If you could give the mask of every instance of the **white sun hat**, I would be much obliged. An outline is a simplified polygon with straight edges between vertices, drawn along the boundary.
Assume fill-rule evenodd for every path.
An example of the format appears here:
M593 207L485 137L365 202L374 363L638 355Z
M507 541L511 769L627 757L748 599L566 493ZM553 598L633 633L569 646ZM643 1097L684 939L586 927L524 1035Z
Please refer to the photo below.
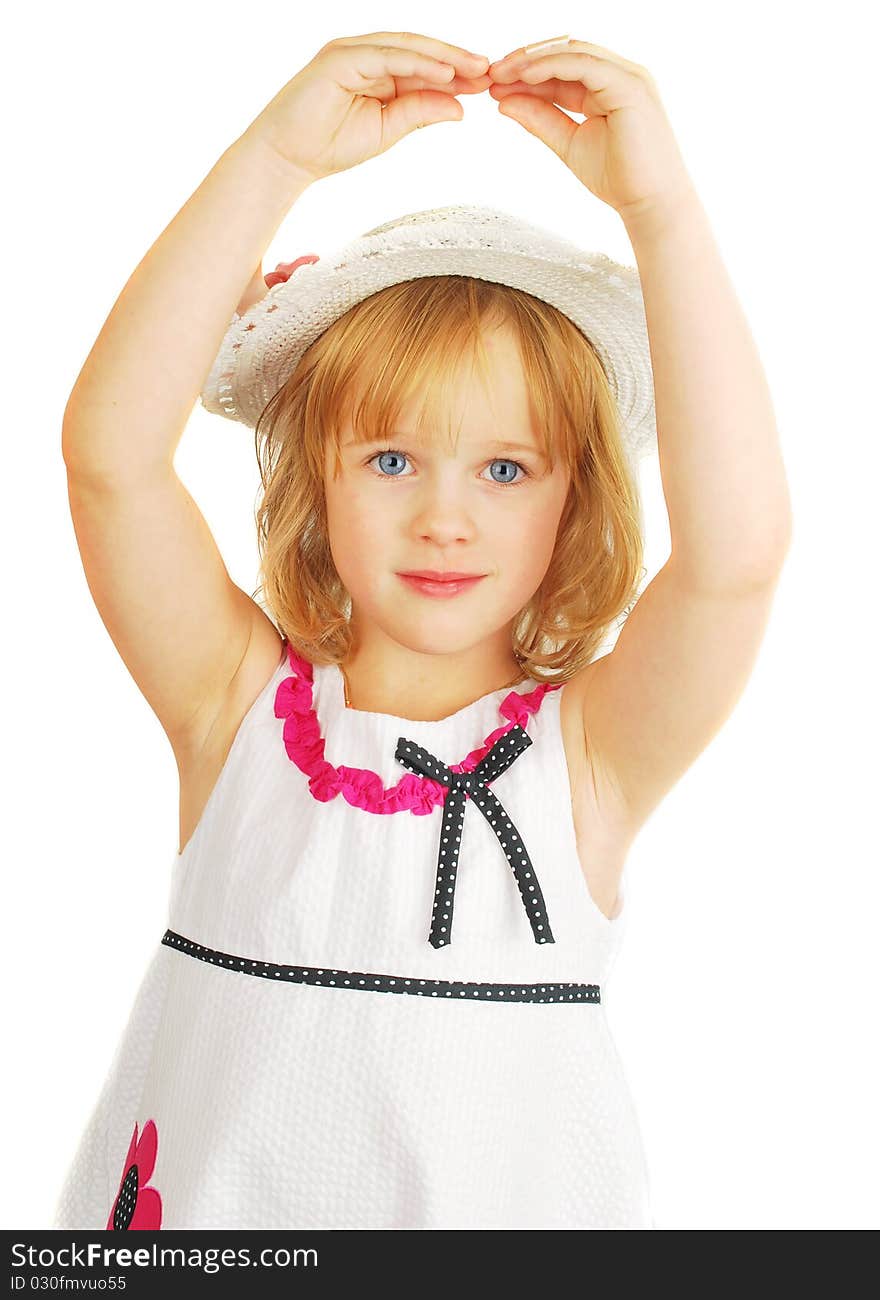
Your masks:
M494 208L456 205L407 214L374 228L326 257L310 254L296 260L285 278L282 270L267 275L268 293L241 315L235 312L201 393L202 406L212 412L254 428L264 408L292 374L305 351L323 331L356 304L392 284L427 276L461 274L518 288L558 308L583 332L598 353L618 408L624 447L633 466L657 449L653 377L641 285L636 267L618 263L604 253L584 250L555 233Z

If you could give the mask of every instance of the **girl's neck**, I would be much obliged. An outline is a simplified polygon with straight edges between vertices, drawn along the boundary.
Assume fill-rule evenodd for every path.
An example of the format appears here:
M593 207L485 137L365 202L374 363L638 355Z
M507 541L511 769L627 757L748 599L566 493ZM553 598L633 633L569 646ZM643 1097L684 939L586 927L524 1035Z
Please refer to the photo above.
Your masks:
M526 674L518 662L486 677L484 685L474 685L471 690L461 690L461 682L452 672L443 683L442 694L435 694L427 682L414 682L409 689L397 689L374 679L370 681L366 672L360 672L350 663L340 664L346 708L369 712L388 712L412 718L419 715L424 723L447 717L479 699L501 689L512 688L525 679Z

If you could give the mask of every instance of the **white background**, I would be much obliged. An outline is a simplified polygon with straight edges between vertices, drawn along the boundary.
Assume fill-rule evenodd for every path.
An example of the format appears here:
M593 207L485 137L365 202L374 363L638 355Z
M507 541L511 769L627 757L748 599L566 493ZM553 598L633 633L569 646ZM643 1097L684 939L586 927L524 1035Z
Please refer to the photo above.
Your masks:
M409 28L498 57L517 46L563 33L605 46L652 71L749 320L771 383L793 498L794 540L760 656L736 712L643 828L627 861L629 928L605 1002L643 1126L659 1228L857 1228L878 1227L877 728L877 263L869 189L876 181L876 102L867 95L876 60L863 7L742 1L724 11L698 3L427 4L419 0L314 5L203 3L15 7L2 88L5 140L3 509L5 782L3 899L4 1169L0 1197L2 1227L45 1227L144 970L162 935L178 830L176 763L163 731L122 663L90 599L70 521L60 443L61 413L83 361L131 271L223 152L294 73L331 37ZM417 132L377 159L311 188L288 216L263 260L266 271L307 251L322 254L395 214L460 201L504 207L631 265L635 260L620 219L488 97L462 97L466 121ZM259 481L251 431L195 407L177 453L176 467L210 523L233 579L250 593L256 584L254 509ZM668 531L656 459L644 471L650 576L667 558Z

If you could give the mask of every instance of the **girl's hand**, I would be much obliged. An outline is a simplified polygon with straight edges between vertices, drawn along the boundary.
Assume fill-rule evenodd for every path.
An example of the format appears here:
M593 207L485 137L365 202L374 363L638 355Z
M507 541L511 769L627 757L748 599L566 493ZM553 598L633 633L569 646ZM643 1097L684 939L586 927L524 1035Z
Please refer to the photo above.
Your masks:
M568 44L546 49L523 47L490 65L490 95L499 102L499 110L548 145L592 193L615 209L626 221L649 211L659 210L694 189L652 78L645 68L597 45L569 39ZM586 115L586 121L576 122L564 110Z
M246 132L263 140L307 183L341 172L383 152L420 126L463 119L463 110L455 95L484 92L489 86L488 57L472 54L456 46L416 33L379 32L332 40L278 92Z

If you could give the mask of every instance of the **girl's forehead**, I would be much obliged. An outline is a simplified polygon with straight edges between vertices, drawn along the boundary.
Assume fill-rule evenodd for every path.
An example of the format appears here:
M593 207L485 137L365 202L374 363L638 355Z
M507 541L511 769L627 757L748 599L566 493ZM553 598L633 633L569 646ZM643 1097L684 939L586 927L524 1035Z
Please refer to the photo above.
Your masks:
M359 430L350 425L340 428L339 440L341 445L384 443L390 438L405 439L408 445L434 449L457 448L497 451L539 452L543 450L544 441L528 428L498 428L494 425L472 428L454 427L448 428L438 427L429 423L419 430L413 425L403 421L393 421L386 436L364 427Z
M334 421L337 437L341 443L370 441L391 434L427 445L464 441L479 443L504 440L539 445L545 438L536 425L536 417L526 401L518 402L509 397L485 402L478 397L458 394L453 400L415 400L387 403L373 397L365 403L346 403L348 409Z

